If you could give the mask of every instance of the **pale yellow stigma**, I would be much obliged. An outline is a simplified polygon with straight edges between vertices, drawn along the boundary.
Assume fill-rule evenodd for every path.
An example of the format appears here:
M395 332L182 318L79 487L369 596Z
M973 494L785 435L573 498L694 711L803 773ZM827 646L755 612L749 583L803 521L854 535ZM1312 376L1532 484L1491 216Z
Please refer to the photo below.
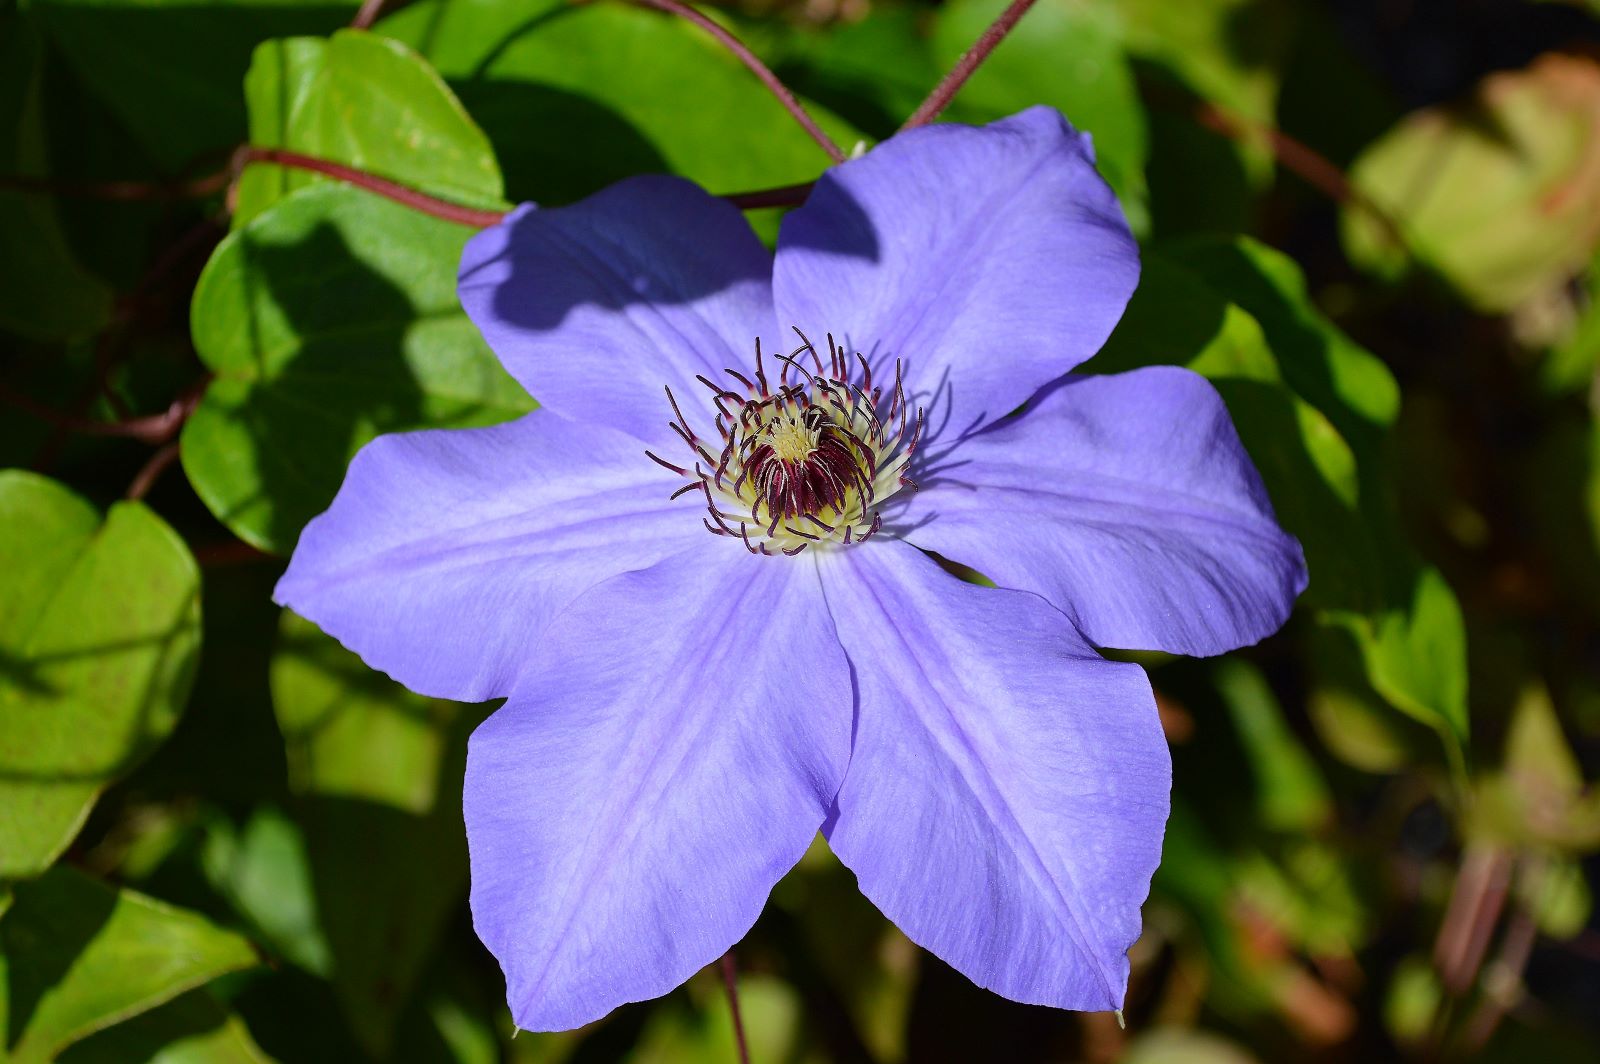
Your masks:
M808 427L801 418L792 412L771 421L766 429L773 451L780 460L793 463L801 462L815 452L821 429Z

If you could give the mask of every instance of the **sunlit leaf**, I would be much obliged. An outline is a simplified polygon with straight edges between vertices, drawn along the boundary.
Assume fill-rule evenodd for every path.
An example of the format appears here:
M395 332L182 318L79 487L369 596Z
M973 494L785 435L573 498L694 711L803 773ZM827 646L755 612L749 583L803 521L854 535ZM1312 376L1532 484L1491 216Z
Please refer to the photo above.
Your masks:
M1587 58L1551 53L1524 70L1493 73L1461 105L1432 107L1413 114L1363 153L1350 173L1353 182L1385 218L1352 204L1344 213L1344 236L1351 258L1367 269L1392 278L1404 270L1411 256L1453 284L1469 302L1486 311L1506 311L1577 273L1590 260L1600 236L1600 139L1593 134L1600 117L1600 65Z
M1305 597L1308 605L1371 604L1377 598L1370 543L1359 508L1357 462L1346 441L1323 414L1288 388L1259 321L1186 268L1156 253L1146 253L1141 283L1120 325L1089 368L1109 373L1148 364L1183 364L1211 379L1225 400L1242 439L1263 476L1281 524L1299 538L1306 551L1311 583Z
M62 1064L272 1064L271 1059L257 1046L242 1021L219 1004L212 995L202 990L183 994L168 1003L77 1043L59 1058Z
M1467 830L1472 837L1515 846L1536 847L1560 854L1585 854L1600 848L1600 790L1585 785L1583 773L1546 691L1531 687L1517 703L1506 740L1503 769L1478 780L1476 801L1469 811Z
M569 4L562 0L509 5L495 0L426 0L403 8L381 22L378 30L414 46L454 85L463 102L492 139L512 197L550 204L574 200L631 173L672 172L691 178L717 194L811 181L829 164L828 158L749 72L701 29L669 16L626 4ZM818 109L817 118L847 152L860 136L842 121Z
M501 207L502 183L489 141L426 62L401 43L357 30L344 30L328 38L293 38L266 42L256 49L245 83L252 145L284 148L327 159L388 178L449 201L480 207ZM237 228L292 190L326 179L300 170L259 165L248 168L240 183L232 222Z
M1465 742L1468 730L1466 639L1460 604L1438 570L1419 561L1402 532L1396 503L1388 431L1398 414L1399 392L1388 369L1324 318L1311 301L1297 266L1286 257L1251 240L1190 239L1172 244L1170 254L1239 313L1249 313L1274 369L1250 371L1257 377L1280 378L1295 394L1306 453L1334 498L1322 493L1315 513L1296 512L1315 482L1296 470L1274 468L1286 456L1285 433L1262 433L1219 381L1245 442L1263 472L1284 525L1302 539L1312 574L1305 602L1325 609L1324 620L1345 626L1361 648L1370 682L1393 706L1440 731L1452 752ZM1173 295L1161 292L1149 312L1154 319L1166 304L1162 328L1172 329ZM1220 364L1215 353L1189 364L1218 381Z
M199 639L198 571L182 539L140 502L117 503L104 518L92 506L54 481L23 471L0 471L0 633L0 878L41 872L71 842L100 791L140 761L174 726L192 682Z
M8 982L10 1060L20 1064L50 1060L66 1046L95 1032L156 1007L227 972L252 966L257 958L248 941L200 917L127 890L118 891L72 870L58 867L37 880L16 884L14 905L0 921L0 945Z
M195 292L191 318L195 347L216 377L182 434L182 463L200 497L238 536L263 549L287 553L305 522L328 506L356 449L379 433L426 427L478 425L504 420L532 408L526 393L505 374L459 306L455 292L456 265L470 231L344 185L325 184L295 192L228 237L214 254Z
M1380 614L1374 624L1352 623L1352 627L1367 654L1369 675L1375 687L1396 707L1429 725L1441 726L1458 741L1464 741L1468 730L1466 642L1465 627L1459 603L1449 585L1435 567L1420 569L1411 602Z

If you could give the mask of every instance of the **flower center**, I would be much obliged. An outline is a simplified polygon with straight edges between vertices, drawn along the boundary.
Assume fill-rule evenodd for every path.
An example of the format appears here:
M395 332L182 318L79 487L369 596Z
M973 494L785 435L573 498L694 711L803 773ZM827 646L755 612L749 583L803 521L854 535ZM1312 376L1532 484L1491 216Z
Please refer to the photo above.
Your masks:
M777 356L781 367L775 389L768 380L757 341L754 381L731 369L725 371L739 387L725 387L702 375L698 380L712 391L720 446L695 434L668 388L666 393L676 419L670 423L694 456L691 470L646 452L652 460L689 480L673 496L700 492L710 515L703 521L711 533L740 539L751 553L796 555L808 547L864 541L881 528L880 505L903 487L914 487L905 472L922 430L923 412L910 416L898 364L889 395L873 385L871 367L858 354L859 381L847 354L828 337L829 360L826 368L814 345L797 329L803 344L790 354ZM816 372L803 363L807 355Z

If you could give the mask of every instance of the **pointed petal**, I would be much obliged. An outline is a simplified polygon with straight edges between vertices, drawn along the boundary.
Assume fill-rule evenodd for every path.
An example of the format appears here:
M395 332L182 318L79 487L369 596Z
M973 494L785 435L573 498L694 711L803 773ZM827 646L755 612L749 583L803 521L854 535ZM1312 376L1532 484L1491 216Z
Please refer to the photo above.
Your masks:
M799 859L818 830L849 758L849 671L828 617L814 565L804 558L752 558L738 545L704 535L705 544L643 572L624 575L586 594L550 631L523 686L470 740L464 807L470 846L474 927L504 968L513 1016L523 1029L554 1030L580 1026L624 1003L662 995L726 951L755 921L773 884Z
M857 874L863 892L910 937L982 986L1019 1001L1088 1010L1120 1009L1128 975L1127 951L1140 932L1140 909L1158 860L1169 802L1170 764L1148 682L1138 667L1102 660L1078 636L1067 619L1034 595L962 584L903 542L888 540L825 556L821 564L828 603L857 679L859 710L851 762L827 835L835 854Z
M1258 641L1282 626L1307 579L1301 546L1277 526L1264 488L1214 387L1191 371L1173 367L1151 367L1113 376L1073 378L1041 395L1019 418L967 439L934 460L898 521L916 545L975 568L1003 587L1035 591L1069 615L1089 639L1102 646L1209 656Z
M756 337L774 333L770 291L771 258L736 208L678 177L644 176L626 179L576 204L547 210L524 206L468 242L460 268L459 291L462 304L506 369L545 407L564 417L619 429L657 447L676 447L663 387L670 386L689 417L710 410L709 391L695 380L697 373L729 385L726 367L749 373Z
M895 359L905 360L909 392L927 408L932 438L951 437L1007 415L1045 385L1097 352L1122 314L1138 277L1138 250L1114 196L1094 168L1091 147L1057 112L1039 106L981 129L945 123L898 135L865 155L826 172L803 206L784 220L774 271L774 292L780 326L797 325L818 342L827 331L869 357L879 378L892 377Z
M638 440L612 430L581 426L541 410L511 422L483 429L427 431L379 437L358 452L331 507L306 526L274 598L314 622L372 665L425 695L477 702L508 693L548 622L580 592L621 572L643 568L707 536L692 500L668 501L679 480L646 457Z

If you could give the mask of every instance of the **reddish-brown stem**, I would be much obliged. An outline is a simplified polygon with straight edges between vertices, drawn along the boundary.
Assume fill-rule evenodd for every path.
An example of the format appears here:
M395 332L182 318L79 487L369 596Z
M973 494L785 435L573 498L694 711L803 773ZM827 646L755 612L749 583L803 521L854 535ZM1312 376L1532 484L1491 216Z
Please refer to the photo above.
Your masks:
M750 1056L740 1006L737 988L737 972L733 952L731 950L720 959L720 966L729 1003L735 1040L740 1064L750 1064Z
M1453 996L1461 996L1473 985L1503 908L1512 870L1510 854L1491 847L1468 848L1464 854L1435 946L1434 958L1444 989Z
M1196 110L1196 116L1201 125L1237 141L1257 134L1267 141L1274 156L1283 166L1338 203L1350 203L1356 196L1342 170L1308 146L1277 129L1249 121L1212 103L1201 103Z
M97 188L113 199L132 200L202 196L222 190L245 167L256 162L318 173L356 186L435 217L478 229L499 223L506 212L470 207L434 197L398 182L337 162L285 149L244 146L237 150L229 167L222 172L184 184L142 184L129 182L98 186L62 184L43 179L0 177L0 188L7 185L47 194L89 194ZM815 182L808 182L721 197L743 209L800 205L805 199ZM217 227L206 221L193 236L202 238ZM185 253L190 249L186 239L173 254ZM153 273L166 273L164 262ZM647 4L654 0L635 0Z
M374 24L382 13L387 4L388 0L364 0L350 24L351 28L360 29L368 29Z
M160 447L149 459L135 476L126 493L125 497L130 500L139 500L144 498L162 474L179 457L179 443L174 440Z
M428 214L465 225L481 228L500 223L506 212L472 208L436 198L396 182L336 162L281 149L246 147L239 152L236 165L240 168L253 162L263 162L311 171L350 183ZM814 181L799 184L726 195L722 198L742 209L800 205L814 187Z
M719 23L679 0L630 0L630 2L655 9L689 21L709 34L751 71L800 125L837 164L846 160L846 154L820 127L805 109L793 92L746 46Z
M1257 137L1265 141L1277 163L1335 202L1344 205L1353 205L1368 213L1398 245L1405 246L1400 231L1393 219L1352 184L1340 168L1306 144L1274 127L1246 119L1213 103L1200 103L1194 113L1202 126L1236 141Z
M1511 915L1498 953L1485 975L1485 993L1476 1011L1468 1022L1463 1037L1465 1055L1473 1056L1486 1045L1506 1013L1517 1003L1522 994L1522 980L1537 939L1538 930L1537 923L1531 915L1519 907Z
M0 385L0 399L60 429L85 435L130 438L152 445L161 445L171 440L198 402L204 388L202 383L190 389L172 403L166 411L160 414L107 422L78 417L59 412Z
M235 166L240 170L253 163L268 163L318 173L360 187L429 215L469 227L482 228L498 223L504 216L504 212L470 207L439 199L392 180L336 162L285 149L254 147L243 148L236 156Z
M743 210L787 206L797 206L804 203L816 182L805 182L797 184L743 193L728 194L720 197Z
M202 545L192 549L197 564L204 568L212 568L270 560L272 556L240 540Z
M1037 0L1014 0L960 58L952 69L938 84L901 127L902 131L919 127L932 122L950 103L960 89L1034 4Z

